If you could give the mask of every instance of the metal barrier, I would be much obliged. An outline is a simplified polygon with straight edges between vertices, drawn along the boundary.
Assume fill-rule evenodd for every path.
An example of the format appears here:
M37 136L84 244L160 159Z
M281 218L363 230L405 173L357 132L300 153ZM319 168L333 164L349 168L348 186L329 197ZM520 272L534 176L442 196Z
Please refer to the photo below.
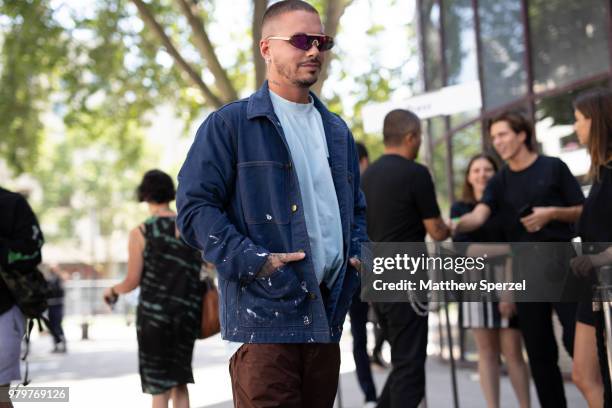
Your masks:
M604 323L604 342L607 354L608 366L610 372L610 376L612 379L612 266L608 265L598 268L597 272L598 284L596 289L599 293L601 301L601 308L603 309Z
M120 282L115 279L91 279L83 280L74 278L64 283L65 296L64 301L64 316L81 316L85 317L111 313L111 309L104 302L103 297L103 293L105 289ZM121 296L113 309L115 312L129 314L134 313L138 300L139 288L132 292Z

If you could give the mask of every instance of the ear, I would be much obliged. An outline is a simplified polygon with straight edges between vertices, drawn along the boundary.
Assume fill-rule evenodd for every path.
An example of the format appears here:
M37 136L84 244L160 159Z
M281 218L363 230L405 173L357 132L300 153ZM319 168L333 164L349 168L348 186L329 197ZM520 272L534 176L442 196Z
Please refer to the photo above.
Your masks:
M412 133L407 133L405 137L405 140L409 141L411 143L417 142L419 135L416 133L410 132Z
M269 43L269 41L262 39L259 43L260 54L266 63L269 63L271 59Z
M519 135L517 135L522 144L525 144L526 138L526 133L523 131L522 131L517 134Z

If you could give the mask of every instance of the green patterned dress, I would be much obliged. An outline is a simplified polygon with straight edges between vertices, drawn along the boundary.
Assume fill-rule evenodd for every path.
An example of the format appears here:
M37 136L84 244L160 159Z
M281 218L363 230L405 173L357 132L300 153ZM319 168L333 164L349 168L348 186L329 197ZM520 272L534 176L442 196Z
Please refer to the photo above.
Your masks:
M139 349L139 367L143 392L151 394L161 394L175 386L194 382L191 365L194 345L200 329L202 293L202 285L200 281L201 257L199 252L189 247L175 236L175 217L151 217L144 224L142 230L145 239L144 264L140 285L140 295L137 313L137 334Z

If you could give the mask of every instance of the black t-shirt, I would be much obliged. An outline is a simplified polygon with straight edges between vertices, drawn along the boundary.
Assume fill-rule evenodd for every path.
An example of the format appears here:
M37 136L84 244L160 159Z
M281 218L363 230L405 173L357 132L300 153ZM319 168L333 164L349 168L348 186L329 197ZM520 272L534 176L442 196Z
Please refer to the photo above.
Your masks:
M571 224L557 221L551 221L539 231L534 233L528 233L520 221L522 210L528 207L545 207L552 206L567 207L583 204L584 196L578 183L565 163L557 158L540 155L528 168L517 172L513 171L506 165L490 180L482 198L482 202L490 207L493 213L498 212L503 220L505 234L509 241L516 242L557 242L570 241L575 235Z
M426 167L413 161L394 154L385 154L367 169L362 178L362 189L365 195L367 204L367 221L369 238L375 242L423 242L426 234L423 219L438 217L440 213L431 176Z
M485 223L478 229L468 233L459 233L453 236L453 242L505 242L506 240L502 226L501 218L498 213L493 213ZM470 212L475 208L476 204L460 201L455 203L451 206L450 215L451 218L456 218L461 216Z
M25 198L19 194L0 188L0 265L5 269L9 263L8 255L10 251L24 255L25 260L11 263L11 267L18 268L27 268L38 265L41 261L40 250L43 238L36 218ZM14 305L15 301L4 280L0 277L0 314L4 313Z
M588 196L585 201L579 225L579 232L583 242L612 242L612 167L602 166L600 170L599 180L595 181L591 188ZM607 165L612 166L612 161Z

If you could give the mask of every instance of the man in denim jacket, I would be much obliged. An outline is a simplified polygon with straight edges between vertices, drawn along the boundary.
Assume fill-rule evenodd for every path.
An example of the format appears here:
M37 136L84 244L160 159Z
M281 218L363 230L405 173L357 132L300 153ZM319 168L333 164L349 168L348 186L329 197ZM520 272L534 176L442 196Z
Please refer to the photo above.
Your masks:
M353 138L345 122L327 109L309 89L318 79L324 54L333 44L333 39L324 35L318 12L304 1L288 0L270 5L263 18L260 49L267 66L267 80L259 90L248 98L228 104L210 115L198 130L194 143L180 172L177 199L179 228L184 239L203 252L204 259L215 264L219 275L222 338L238 344L229 363L236 407L280 406L285 407L332 407L337 387L340 361L339 342L345 317L353 294L359 287L360 247L367 239L365 224L365 201L359 189L359 166Z

